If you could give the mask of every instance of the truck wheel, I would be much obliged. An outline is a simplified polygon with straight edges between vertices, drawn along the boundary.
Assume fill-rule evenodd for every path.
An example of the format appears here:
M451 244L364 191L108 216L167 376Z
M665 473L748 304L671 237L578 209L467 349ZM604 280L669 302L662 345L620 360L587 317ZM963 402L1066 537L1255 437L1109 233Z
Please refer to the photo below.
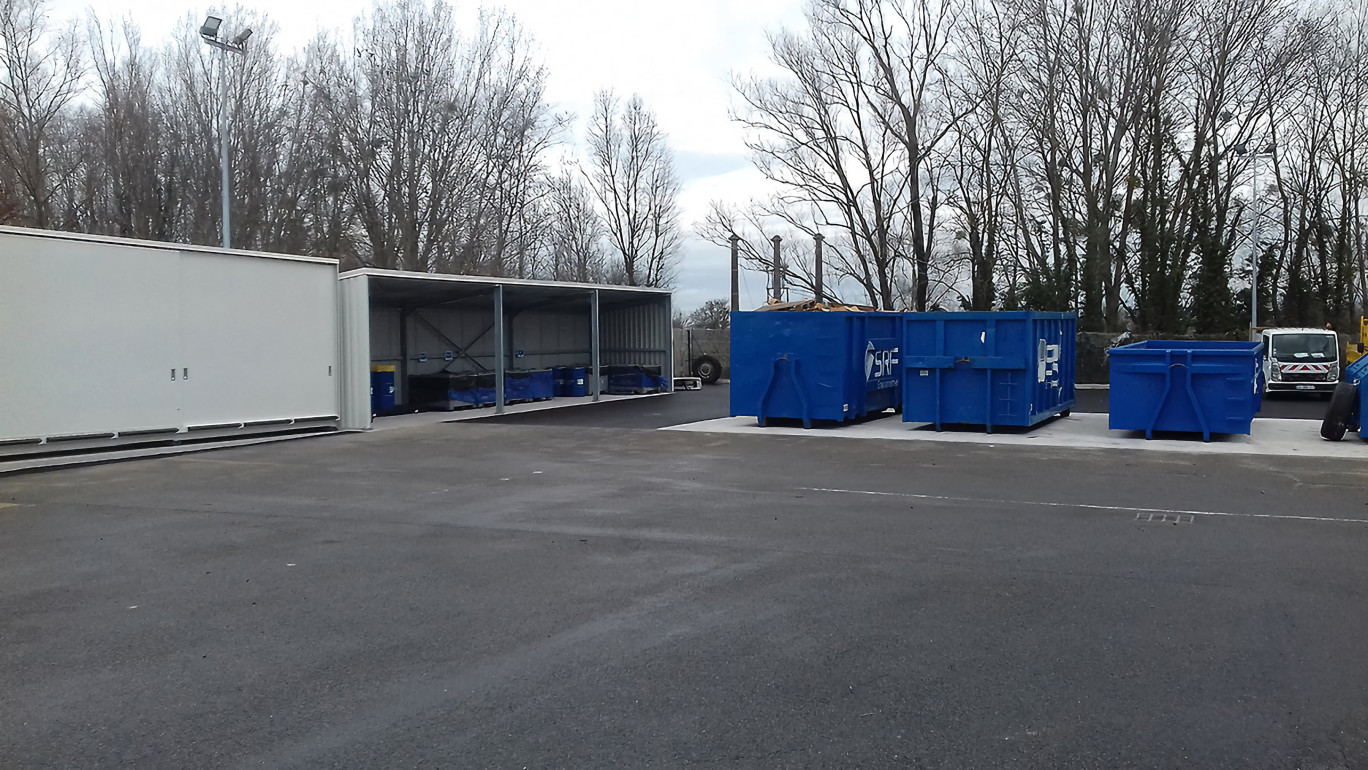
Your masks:
M1321 436L1325 439L1332 441L1340 441L1347 431L1347 424L1352 414L1354 402L1357 397L1357 388L1349 382L1339 382L1331 396L1329 405L1321 427Z
M698 377L706 384L714 384L721 378L722 368L720 363L715 357L704 355L694 359L692 366L694 375Z

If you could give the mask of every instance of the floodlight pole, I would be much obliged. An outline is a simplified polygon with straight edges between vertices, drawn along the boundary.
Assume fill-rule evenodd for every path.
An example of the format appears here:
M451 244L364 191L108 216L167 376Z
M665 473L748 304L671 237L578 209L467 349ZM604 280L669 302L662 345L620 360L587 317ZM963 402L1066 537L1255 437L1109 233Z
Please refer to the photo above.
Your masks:
M1250 151L1246 144L1242 143L1234 148L1237 154L1250 156L1253 170L1252 188L1252 202L1253 212L1252 231L1253 247L1251 253L1251 273L1250 304L1251 340L1257 335L1258 321L1258 285L1259 261L1261 254L1260 242L1262 209L1259 193L1260 157L1274 157L1275 145L1270 143L1265 147Z
M226 50L222 57L220 132L221 197L222 211L222 245L224 249L231 249L230 206L229 149L228 118L229 99L228 80L228 55Z
M218 38L218 31L221 25L221 20L211 16L201 30L201 39L207 44L223 51L221 87L220 138L220 148L222 221L222 244L224 249L231 248L230 202L229 149L229 129L228 112L229 108L228 69L230 52L245 56L245 43L252 33L250 28L245 29L235 38L226 42Z

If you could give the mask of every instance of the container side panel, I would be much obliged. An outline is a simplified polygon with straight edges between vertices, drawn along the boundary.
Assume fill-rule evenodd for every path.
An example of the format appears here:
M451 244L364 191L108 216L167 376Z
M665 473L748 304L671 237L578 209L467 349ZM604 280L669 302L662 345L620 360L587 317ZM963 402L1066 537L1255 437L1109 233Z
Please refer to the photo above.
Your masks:
M904 377L903 420L909 422L998 426L1031 426L1072 406L1074 398L1075 317L1071 314L1008 312L1000 313L929 313L903 315Z
M1109 425L1112 429L1227 434L1248 434L1254 417L1261 404L1259 385L1262 344L1257 342L1197 341L1145 341L1110 351L1110 408Z
M234 255L182 251L180 263L181 329L184 350L182 366L189 371L182 388L183 421L189 426L285 419L340 414L336 381L338 339L337 278L335 265L242 258Z
M171 370L180 366L178 322L180 303L177 252L0 234L0 395L0 440L142 430L172 429L179 426L180 377L171 380Z
M742 312L732 313L731 410L732 415L790 419L846 420L895 406L900 401L897 317L892 315L835 312L827 313Z

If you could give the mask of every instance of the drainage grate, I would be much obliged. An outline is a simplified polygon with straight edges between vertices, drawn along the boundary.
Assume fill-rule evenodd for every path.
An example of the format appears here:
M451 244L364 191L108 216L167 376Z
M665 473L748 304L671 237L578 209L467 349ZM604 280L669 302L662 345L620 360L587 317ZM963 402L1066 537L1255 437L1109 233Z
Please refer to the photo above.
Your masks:
M1142 512L1136 514L1135 521L1145 523L1154 523L1161 524L1165 523L1176 524L1190 524L1194 522L1194 516L1190 514L1162 513L1150 513Z

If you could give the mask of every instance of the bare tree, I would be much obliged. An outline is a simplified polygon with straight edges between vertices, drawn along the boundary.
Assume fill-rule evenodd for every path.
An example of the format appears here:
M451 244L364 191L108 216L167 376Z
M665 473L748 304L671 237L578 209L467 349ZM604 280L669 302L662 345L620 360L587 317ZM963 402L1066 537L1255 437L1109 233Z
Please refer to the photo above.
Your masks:
M582 180L582 175L567 168L548 181L547 212L551 250L549 272L550 279L565 281L592 282L604 280L605 275L604 230L591 193Z
M903 147L907 189L906 236L915 267L915 309L927 309L933 244L936 240L936 223L940 205L941 170L937 153L957 122L974 109L974 105L954 104L948 97L946 71L955 27L963 9L959 0L926 0L922 2L890 2L886 0L820 0L811 17L815 25L848 29L861 44L868 73L862 80L862 90L874 115Z
M728 329L730 324L730 311L728 299L713 299L706 302L687 316L684 321L684 326L688 328L703 329Z
M73 171L70 156L59 152L69 106L80 92L83 64L78 40L74 34L50 32L45 0L0 0L0 110L6 115L7 127L0 135L0 158L18 183L25 200L25 218L37 227L46 228L53 224L52 201L56 188L66 182Z
M623 280L627 285L668 286L673 283L675 266L682 238L678 221L680 185L675 171L672 153L654 115L636 94L624 103L608 90L597 95L588 133L589 163L583 174L600 206L609 242L620 256Z

